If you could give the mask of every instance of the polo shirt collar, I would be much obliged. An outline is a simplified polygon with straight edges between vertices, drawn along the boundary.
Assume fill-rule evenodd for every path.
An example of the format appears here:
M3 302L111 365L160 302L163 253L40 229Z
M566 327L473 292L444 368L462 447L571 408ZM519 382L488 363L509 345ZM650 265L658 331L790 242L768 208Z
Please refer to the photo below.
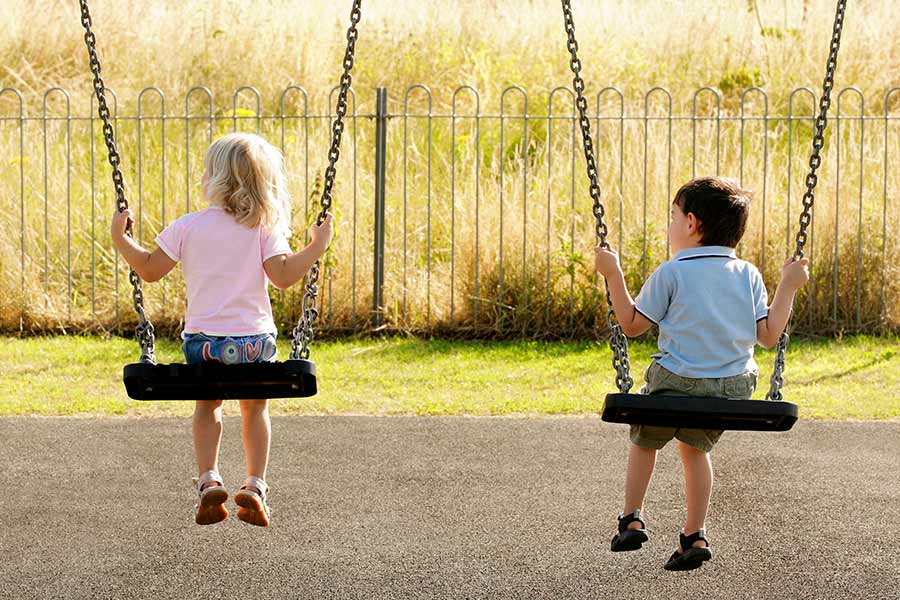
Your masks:
M702 246L685 249L679 252L675 255L674 260L688 260L697 258L712 257L736 258L736 252L734 248L723 246Z

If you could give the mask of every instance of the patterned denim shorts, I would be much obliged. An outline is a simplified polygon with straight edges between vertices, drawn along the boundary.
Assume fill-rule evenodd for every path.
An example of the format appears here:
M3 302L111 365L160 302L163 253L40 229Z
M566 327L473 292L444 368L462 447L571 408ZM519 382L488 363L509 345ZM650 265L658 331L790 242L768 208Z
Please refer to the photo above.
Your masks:
M192 364L211 361L229 364L264 362L273 362L277 355L276 337L272 334L265 334L233 337L229 336L210 336L200 333L185 333L182 348L187 363Z

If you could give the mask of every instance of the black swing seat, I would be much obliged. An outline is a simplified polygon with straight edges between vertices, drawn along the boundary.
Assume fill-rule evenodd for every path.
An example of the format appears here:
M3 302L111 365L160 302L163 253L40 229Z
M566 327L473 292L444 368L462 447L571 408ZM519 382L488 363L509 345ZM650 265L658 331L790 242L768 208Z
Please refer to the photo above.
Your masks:
M299 359L280 362L265 362L228 365L215 362L206 362L194 364L160 364L138 363L126 365L124 369L124 381L129 397L136 400L192 400L298 398L313 396L317 393L315 366L312 361Z
M798 407L794 403L779 401L744 400L712 397L701 397L613 393L606 396L601 418L605 422L650 425L655 426L726 430L789 431L798 419Z

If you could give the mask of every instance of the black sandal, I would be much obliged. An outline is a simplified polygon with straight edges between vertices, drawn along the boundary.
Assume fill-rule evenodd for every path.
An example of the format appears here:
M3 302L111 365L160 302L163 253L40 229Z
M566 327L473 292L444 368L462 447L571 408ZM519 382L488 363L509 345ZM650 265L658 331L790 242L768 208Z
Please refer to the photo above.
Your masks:
M700 529L699 531L686 537L683 531L680 534L680 547L682 552L675 551L663 567L667 570L676 571L682 571L693 570L701 567L703 562L711 560L712 554L704 529ZM702 541L706 543L706 547L693 547L693 544L698 541Z
M613 538L611 544L611 551L616 552L631 551L640 549L644 543L649 540L645 522L639 509L628 515L620 514L618 518L618 533ZM627 529L632 522L639 522L642 528L636 529Z

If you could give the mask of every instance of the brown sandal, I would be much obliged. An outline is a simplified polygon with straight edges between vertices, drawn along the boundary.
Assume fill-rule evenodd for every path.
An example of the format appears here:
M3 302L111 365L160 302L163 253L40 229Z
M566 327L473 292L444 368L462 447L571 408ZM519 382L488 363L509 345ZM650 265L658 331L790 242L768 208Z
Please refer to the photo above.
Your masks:
M236 494L234 499L236 504L240 507L237 513L238 519L252 525L267 527L269 524L270 510L267 504L268 485L260 478L251 475Z
M198 525L205 525L217 523L226 519L229 514L224 504L228 498L228 494L223 484L221 476L215 471L211 470L204 473L196 480L198 488L199 500L196 506L197 511L195 521Z

